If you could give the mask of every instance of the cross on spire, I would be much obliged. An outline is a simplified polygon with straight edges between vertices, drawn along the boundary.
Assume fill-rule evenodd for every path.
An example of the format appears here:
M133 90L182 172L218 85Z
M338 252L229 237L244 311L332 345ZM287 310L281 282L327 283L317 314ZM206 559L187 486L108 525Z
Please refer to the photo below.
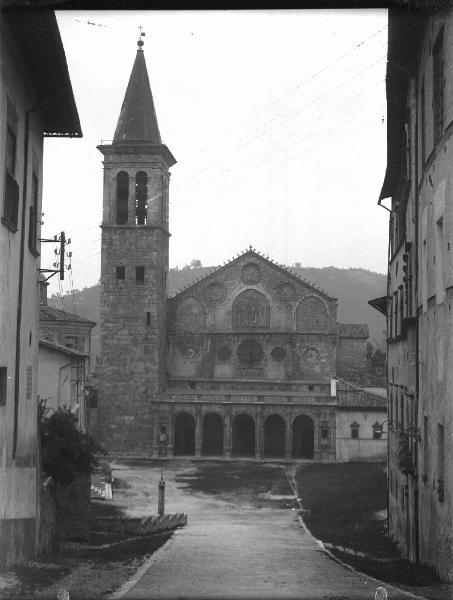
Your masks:
M139 27L139 38L137 42L138 47L140 50L144 43L142 39L146 34L143 30L143 28L140 24Z

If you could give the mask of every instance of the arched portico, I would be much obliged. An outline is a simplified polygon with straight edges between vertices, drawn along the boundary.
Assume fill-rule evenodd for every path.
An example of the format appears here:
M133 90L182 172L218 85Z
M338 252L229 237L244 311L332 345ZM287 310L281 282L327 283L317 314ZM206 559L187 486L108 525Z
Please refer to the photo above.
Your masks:
M193 416L186 412L181 412L176 415L174 425L174 455L195 455L195 420Z
M314 459L314 426L313 421L308 415L299 415L294 420L292 424L292 454L293 458Z
M282 417L276 414L272 414L266 418L264 425L264 457L267 458L275 457L276 458L285 456L285 423Z
M223 430L224 428L223 421L220 415L216 413L207 413L203 419L202 436L202 455L207 456L222 456L224 443L223 440Z
M253 419L250 415L242 413L236 416L233 421L232 430L232 439L233 443L232 452L234 456L255 457L255 423Z

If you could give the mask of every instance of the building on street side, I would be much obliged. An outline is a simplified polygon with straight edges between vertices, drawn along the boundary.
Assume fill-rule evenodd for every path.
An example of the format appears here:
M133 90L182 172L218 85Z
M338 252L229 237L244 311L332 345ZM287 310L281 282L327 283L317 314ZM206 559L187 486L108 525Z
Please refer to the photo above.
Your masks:
M35 551L37 480L37 388L41 196L43 173L43 136L81 136L79 120L55 15L52 11L2 10L0 22L0 251L0 400L0 564L14 564L33 556Z
M389 13L389 31L387 77L388 141L387 168L379 202L384 206L390 198L388 289L387 298L374 300L372 304L387 315L388 409L389 443L388 474L389 504L389 531L411 561L433 566L442 578L453 582L453 474L450 462L453 455L453 345L453 259L453 165L453 13L452 9L432 11L407 11L391 9Z

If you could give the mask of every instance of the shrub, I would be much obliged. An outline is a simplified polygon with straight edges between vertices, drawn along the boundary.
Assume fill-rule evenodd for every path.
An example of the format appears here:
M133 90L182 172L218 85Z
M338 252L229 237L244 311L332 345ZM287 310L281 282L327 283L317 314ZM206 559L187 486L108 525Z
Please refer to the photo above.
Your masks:
M78 417L65 407L59 408L51 413L45 406L45 402L41 402L38 411L41 447L42 467L44 473L63 486L69 485L79 473L91 473L97 465L96 453L105 453L101 446L97 443L91 435L81 432L77 426Z

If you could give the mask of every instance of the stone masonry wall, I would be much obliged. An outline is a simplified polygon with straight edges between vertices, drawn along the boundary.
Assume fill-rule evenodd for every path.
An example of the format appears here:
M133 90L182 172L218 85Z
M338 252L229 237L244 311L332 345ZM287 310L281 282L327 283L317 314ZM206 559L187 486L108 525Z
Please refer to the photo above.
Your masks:
M164 386L166 371L165 359L166 333L166 281L168 266L168 174L160 157L144 153L137 147L111 147L104 148L104 202L101 259L101 292L100 357L98 369L98 381L97 436L108 450L140 452L149 452L151 447L151 405L154 394ZM129 179L128 224L116 224L116 176L121 171L127 172ZM148 199L146 224L135 224L135 176L138 171L145 171L148 177L147 192ZM136 282L136 267L144 267L144 282ZM117 279L117 267L124 267L125 279Z
M351 368L364 373L366 369L366 348L367 338L356 337L356 338L339 337L337 352L337 361Z
M251 251L168 302L168 369L170 379L193 377L224 379L298 380L302 379L329 380L335 376L336 351L336 300L309 284L299 280L283 269Z
M270 381L287 381L294 380L325 381L335 377L336 340L334 336L318 336L314 334L258 333L228 333L216 334L211 332L199 333L176 334L168 336L168 367L170 379L174 381L180 378L211 378L217 381L235 379L262 379ZM242 364L237 352L241 344L250 340L259 344L263 350L262 359L251 367ZM232 353L226 358L222 353L223 348L228 348ZM281 353L276 355L275 348L280 349Z
M101 355L99 369L98 421L103 425L100 431L103 442L109 448L117 447L140 451L146 449L150 426L150 403L152 396L162 384L165 374L162 356L163 299L163 273L165 268L161 261L160 247L165 242L162 231L146 229L103 229L102 251L103 255L101 322ZM145 285L135 285L135 266L145 266ZM125 266L125 281L116 281L116 265Z

